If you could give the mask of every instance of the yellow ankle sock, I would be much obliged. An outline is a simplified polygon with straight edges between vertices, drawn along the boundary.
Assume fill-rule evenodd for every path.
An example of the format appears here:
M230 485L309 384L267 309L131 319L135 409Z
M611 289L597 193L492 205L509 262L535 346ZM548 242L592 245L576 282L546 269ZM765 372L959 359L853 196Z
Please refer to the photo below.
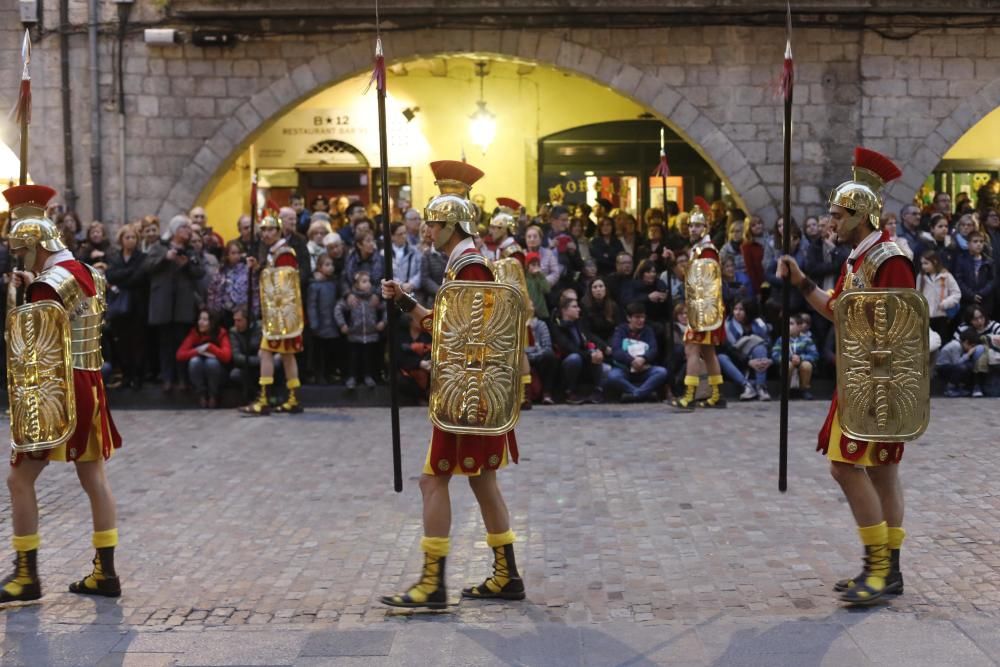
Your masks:
M12 546L15 551L26 551L37 550L40 545L40 536L36 532L35 534L23 536L14 535L12 538Z
M298 378L293 378L286 381L286 386L289 390L293 390L298 388L302 385Z
M708 375L708 382L711 388L711 394L707 402L712 405L717 404L721 397L720 388L724 380L722 375Z
M906 536L906 531L901 527L888 527L888 545L891 550L899 550Z
M424 553L424 563L420 581L408 590L406 594L412 601L420 603L427 601L428 597L441 586L441 567L442 559L446 557L450 550L450 539L446 537L430 537L424 536L421 541L421 548Z
M859 535L868 552L868 568L869 578L878 580L869 584L876 588L884 587L884 577L889 573L890 565L888 541L889 533L887 523L883 521L879 524L858 528Z
M93 533L92 540L93 546L97 549L112 547L116 547L118 544L118 532L117 527L102 531L96 531Z

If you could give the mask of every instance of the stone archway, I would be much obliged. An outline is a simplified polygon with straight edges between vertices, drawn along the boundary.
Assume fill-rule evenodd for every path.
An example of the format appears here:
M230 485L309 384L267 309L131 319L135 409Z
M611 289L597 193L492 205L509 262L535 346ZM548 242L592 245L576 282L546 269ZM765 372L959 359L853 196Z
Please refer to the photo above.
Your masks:
M661 78L594 49L555 35L542 35L527 31L436 31L432 33L397 33L387 40L387 61L396 62L425 57L471 53L523 59L564 70L605 85L647 107L683 137L708 160L748 210L776 215L771 197L758 172L745 155L714 122L674 87ZM259 89L229 117L201 147L174 184L159 211L160 218L165 219L190 207L207 184L257 135L285 111L330 85L369 70L372 60L372 39L367 37L315 58Z
M975 95L967 96L927 137L905 165L901 165L903 176L886 190L886 211L897 211L905 204L911 203L916 193L944 156L957 141L988 114L997 108L1000 97L1000 77L982 87Z

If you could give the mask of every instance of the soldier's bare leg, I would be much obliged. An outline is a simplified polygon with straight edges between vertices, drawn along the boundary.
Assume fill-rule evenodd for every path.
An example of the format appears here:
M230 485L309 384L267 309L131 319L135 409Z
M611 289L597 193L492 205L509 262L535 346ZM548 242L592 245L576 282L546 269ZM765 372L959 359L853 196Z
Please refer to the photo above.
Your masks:
M904 495L898 472L898 464L873 467L869 469L869 475L881 501L882 510L888 526L888 544L890 551L890 562L891 568L888 582L894 588L896 593L903 593L903 578L900 565L901 549L906 533L903 527L904 513Z
M12 467L8 476L8 486L11 497L12 523L13 533L12 542L16 555L15 570L0 582L0 602L21 602L41 598L41 588L37 572L37 554L39 545L37 500L34 485L42 470L47 465L47 460L36 460L25 457L16 467Z
M84 462L76 462L76 471L79 480L90 501L92 513L94 531L98 532L113 529L117 526L116 506L112 491L106 475L106 470L103 458L96 461Z
M35 535L38 531L38 510L35 489L35 482L47 464L48 460L37 460L26 457L17 466L10 469L7 482L10 493L12 514L12 528L14 536Z
M428 537L441 537L446 538L450 535L451 519L451 511L449 487L451 475L443 475L439 476L422 474L419 484L423 500L423 513L424 535Z
M708 375L708 380L711 390L711 396L704 402L704 406L717 408L726 406L726 402L721 396L721 387L723 383L723 377L721 373L721 367L714 346L710 345L700 345L701 351Z
M684 379L685 389L685 394L681 397L670 402L672 406L686 410L693 410L695 406L695 394L700 381L701 345L688 342L684 346L686 361L686 374Z
M880 496L870 474L874 468L860 468L850 463L831 461L831 474L841 487L847 499L858 527L859 536L865 548L864 568L861 573L852 579L843 580L835 583L835 589L843 591L840 599L852 605L873 603L886 595L902 591L902 580L896 576L889 546L889 531Z
M282 364L285 374L288 397L277 409L278 412L295 414L301 413L303 409L297 398L297 391L301 385L298 369L297 361L294 353L289 352L281 355Z
M274 353L268 350L260 349L259 354L260 363L259 392L257 398L247 406L241 408L241 411L247 414L258 415L266 415L270 413L270 406L268 396L268 389L273 385L274 367Z
M447 607L447 595L445 579L445 570L447 557L450 550L450 541L451 511L449 489L450 475L439 476L423 474L419 484L423 500L423 513L424 535L421 541L421 549L424 554L424 562L420 580L403 593L381 597L381 603L391 606L411 608L416 607L425 607L433 609L442 609Z
M77 476L90 501L93 521L93 529L92 542L96 551L93 561L92 572L79 581L71 584L69 590L74 593L110 597L118 597L121 593L120 583L116 573L114 562L114 554L118 541L116 505L108 479L103 458L93 461L76 463Z
M490 470L484 470L477 476L470 476L468 480L479 505L487 532L493 534L503 533L510 530L510 514L498 485L496 471Z
M853 515L858 526L869 526L885 521L879 496L872 481L864 468L860 468L848 463L833 461L831 465L831 474L841 487L847 499Z
M487 533L486 540L494 555L493 572L481 585L463 589L463 597L482 599L499 598L513 600L519 600L525 598L524 585L517 569L514 549L515 535L510 526L510 514L498 485L496 470L482 470L479 476L469 476L469 483L480 507Z

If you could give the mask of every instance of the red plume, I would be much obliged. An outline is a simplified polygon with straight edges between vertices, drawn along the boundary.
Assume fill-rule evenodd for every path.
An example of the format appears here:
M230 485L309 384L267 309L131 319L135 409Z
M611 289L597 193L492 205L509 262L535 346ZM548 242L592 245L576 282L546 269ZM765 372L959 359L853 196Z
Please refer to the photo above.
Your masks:
M659 163L652 173L653 177L665 178L670 176L670 171L666 155L661 151Z
M496 199L499 206L504 207L510 209L514 211L520 211L522 205L517 201L513 199L501 197Z
M365 91L366 94L374 82L378 91L386 92L386 68L381 38L377 37L373 71Z
M874 151L861 147L856 147L854 155L854 166L865 169L874 173L885 183L892 181L900 177L902 173L898 167L887 157Z
M696 196L694 199L694 205L699 207L703 213L708 214L710 211L710 204L704 198L700 196Z
M8 202L11 209L27 204L36 206L40 208L46 208L50 200L56 195L56 191L48 186L40 185L24 185L11 187L3 191L3 196Z
M430 166L437 181L450 180L458 181L470 187L484 176L484 172L473 166L463 161L445 160L431 162Z

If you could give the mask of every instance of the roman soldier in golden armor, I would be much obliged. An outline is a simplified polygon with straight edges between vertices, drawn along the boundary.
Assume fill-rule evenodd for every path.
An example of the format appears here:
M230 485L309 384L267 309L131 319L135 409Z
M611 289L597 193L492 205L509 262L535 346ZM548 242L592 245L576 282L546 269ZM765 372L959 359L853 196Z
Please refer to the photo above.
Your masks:
M284 371L288 395L287 400L275 409L280 413L301 413L303 409L297 398L297 389L301 386L295 354L303 350L304 319L297 257L295 252L281 236L281 224L276 218L268 216L261 220L259 227L264 254L262 262L253 257L246 258L251 271L259 271L260 297L262 320L262 340L260 350L260 389L257 399L241 410L245 413L255 415L267 415L271 411L267 390L274 383L274 356L279 354Z
M491 263L477 251L475 241L478 210L467 197L472 185L483 176L481 171L464 162L440 161L431 164L441 194L429 202L424 215L436 248L448 256L445 279L435 301L433 311L423 308L394 281L382 281L382 296L423 323L433 336L430 410L433 432L420 483L423 500L424 536L420 544L425 557L421 579L404 592L381 598L389 606L440 609L447 607L445 566L450 547L451 514L449 484L454 473L466 476L479 504L487 534L486 541L494 553L493 573L483 583L463 590L462 596L477 599L498 598L510 600L524 599L524 586L516 565L510 515L498 485L497 471L519 457L513 428L518 419L522 378L518 370L525 326L524 297L517 288L495 276Z
M682 397L672 400L671 405L679 410L690 411L696 407L715 408L726 408L726 400L721 396L722 374L715 348L724 341L724 305L722 299L722 282L719 255L710 238L706 204L702 198L696 198L701 201L695 205L688 218L691 247L689 264L685 277L685 301L689 325L684 337L684 345L686 358L685 393ZM695 395L700 379L700 371L702 362L707 370L711 394L707 400L695 401Z
M488 255L492 260L500 260L513 257L521 263L522 268L526 268L524 249L517 242L515 236L518 230L518 219L523 208L519 202L510 198L497 198L498 206L491 219L489 226L489 232L495 247L492 252L492 256Z
M891 160L871 150L856 148L852 179L839 185L830 195L829 212L840 240L853 246L832 295L818 288L800 269L794 259L785 255L779 264L779 277L790 279L816 311L834 322L837 345L837 391L820 434L818 448L831 460L831 473L847 497L865 552L863 569L858 575L835 582L834 589L841 593L841 600L851 605L865 605L904 591L900 564L900 549L905 536L903 494L897 471L906 441L917 438L925 429L929 418L929 324L927 303L916 289L912 264L880 225L883 185L901 175Z
M0 602L18 602L38 599L43 594L37 568L39 514L34 483L50 461L72 462L90 502L93 521L92 539L96 552L91 573L68 587L72 593L116 597L122 594L113 556L118 542L115 503L104 464L123 443L110 414L102 376L101 330L105 304L106 281L100 272L75 260L61 240L60 232L44 212L55 191L43 185L23 185L3 191L10 206L11 224L8 246L23 268L13 273L12 288L24 291L26 302L9 310L6 322L8 373L8 396L11 408L12 457L8 484L11 494L13 545L16 555L14 572L0 583Z

